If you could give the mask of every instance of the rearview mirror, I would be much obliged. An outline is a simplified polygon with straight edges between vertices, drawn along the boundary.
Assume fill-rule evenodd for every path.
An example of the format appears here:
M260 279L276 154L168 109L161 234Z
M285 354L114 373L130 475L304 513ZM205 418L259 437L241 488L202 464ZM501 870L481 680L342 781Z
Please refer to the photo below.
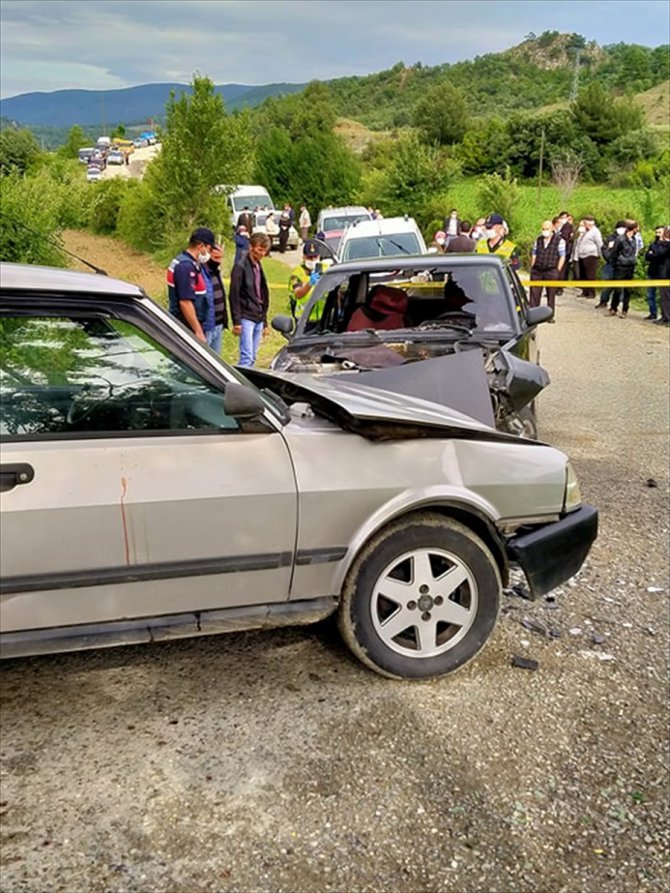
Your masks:
M527 324L530 326L535 326L550 319L554 316L554 312L549 306L541 306L539 307L531 307L527 309L526 316Z
M287 338L293 333L294 327L294 321L291 316L283 315L278 315L272 318L271 324L272 328L282 333Z
M236 382L228 382L225 387L224 400L224 409L227 415L237 419L255 419L262 415L266 407L262 397L252 388Z

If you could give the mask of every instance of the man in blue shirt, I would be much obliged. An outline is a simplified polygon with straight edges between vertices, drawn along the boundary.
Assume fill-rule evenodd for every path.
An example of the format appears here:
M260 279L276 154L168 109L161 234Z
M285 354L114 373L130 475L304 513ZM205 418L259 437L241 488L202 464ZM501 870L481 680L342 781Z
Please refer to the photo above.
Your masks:
M210 295L208 299L207 282L202 272L202 267L210 261L216 241L213 231L205 227L199 227L191 235L187 249L172 260L167 271L167 280L169 307L169 312L191 329L200 341L207 342L205 331L209 326L210 318L213 314L213 293L210 287Z

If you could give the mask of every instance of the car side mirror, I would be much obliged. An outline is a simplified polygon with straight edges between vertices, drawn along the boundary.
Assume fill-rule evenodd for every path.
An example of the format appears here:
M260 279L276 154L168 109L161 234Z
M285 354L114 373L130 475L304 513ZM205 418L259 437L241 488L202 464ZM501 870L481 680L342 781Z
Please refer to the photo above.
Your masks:
M264 412L266 407L262 397L252 388L236 382L228 382L225 387L224 399L223 403L226 414L237 419L254 419L260 417Z
M288 339L293 332L294 328L294 321L292 317L285 315L278 315L272 318L271 324L272 328L283 334Z
M531 307L526 310L526 318L528 326L534 326L547 321L554 316L554 312L549 306L541 306L537 307Z

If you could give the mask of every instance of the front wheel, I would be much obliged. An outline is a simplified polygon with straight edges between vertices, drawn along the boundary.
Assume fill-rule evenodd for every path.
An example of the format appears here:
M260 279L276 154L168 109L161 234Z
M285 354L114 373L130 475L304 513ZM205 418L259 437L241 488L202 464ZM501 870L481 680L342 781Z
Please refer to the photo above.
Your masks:
M395 678L420 679L440 676L458 669L474 657L492 633L498 614L501 586L500 574L496 562L485 543L463 524L437 514L419 513L394 522L374 537L355 560L344 586L339 615L340 630L346 643L360 660L380 674Z

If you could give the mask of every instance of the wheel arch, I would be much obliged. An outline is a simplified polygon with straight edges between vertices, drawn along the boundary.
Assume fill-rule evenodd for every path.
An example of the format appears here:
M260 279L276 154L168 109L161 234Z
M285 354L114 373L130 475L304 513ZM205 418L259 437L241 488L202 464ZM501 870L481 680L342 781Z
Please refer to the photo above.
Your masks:
M509 577L509 566L506 550L502 539L490 517L480 507L454 499L440 499L421 502L406 506L386 516L370 529L366 530L364 536L355 544L355 548L349 552L338 573L336 592L340 592L347 577L359 554L366 549L372 540L391 524L408 517L429 513L453 519L468 528L486 544L493 556L498 567L503 586L507 585Z

